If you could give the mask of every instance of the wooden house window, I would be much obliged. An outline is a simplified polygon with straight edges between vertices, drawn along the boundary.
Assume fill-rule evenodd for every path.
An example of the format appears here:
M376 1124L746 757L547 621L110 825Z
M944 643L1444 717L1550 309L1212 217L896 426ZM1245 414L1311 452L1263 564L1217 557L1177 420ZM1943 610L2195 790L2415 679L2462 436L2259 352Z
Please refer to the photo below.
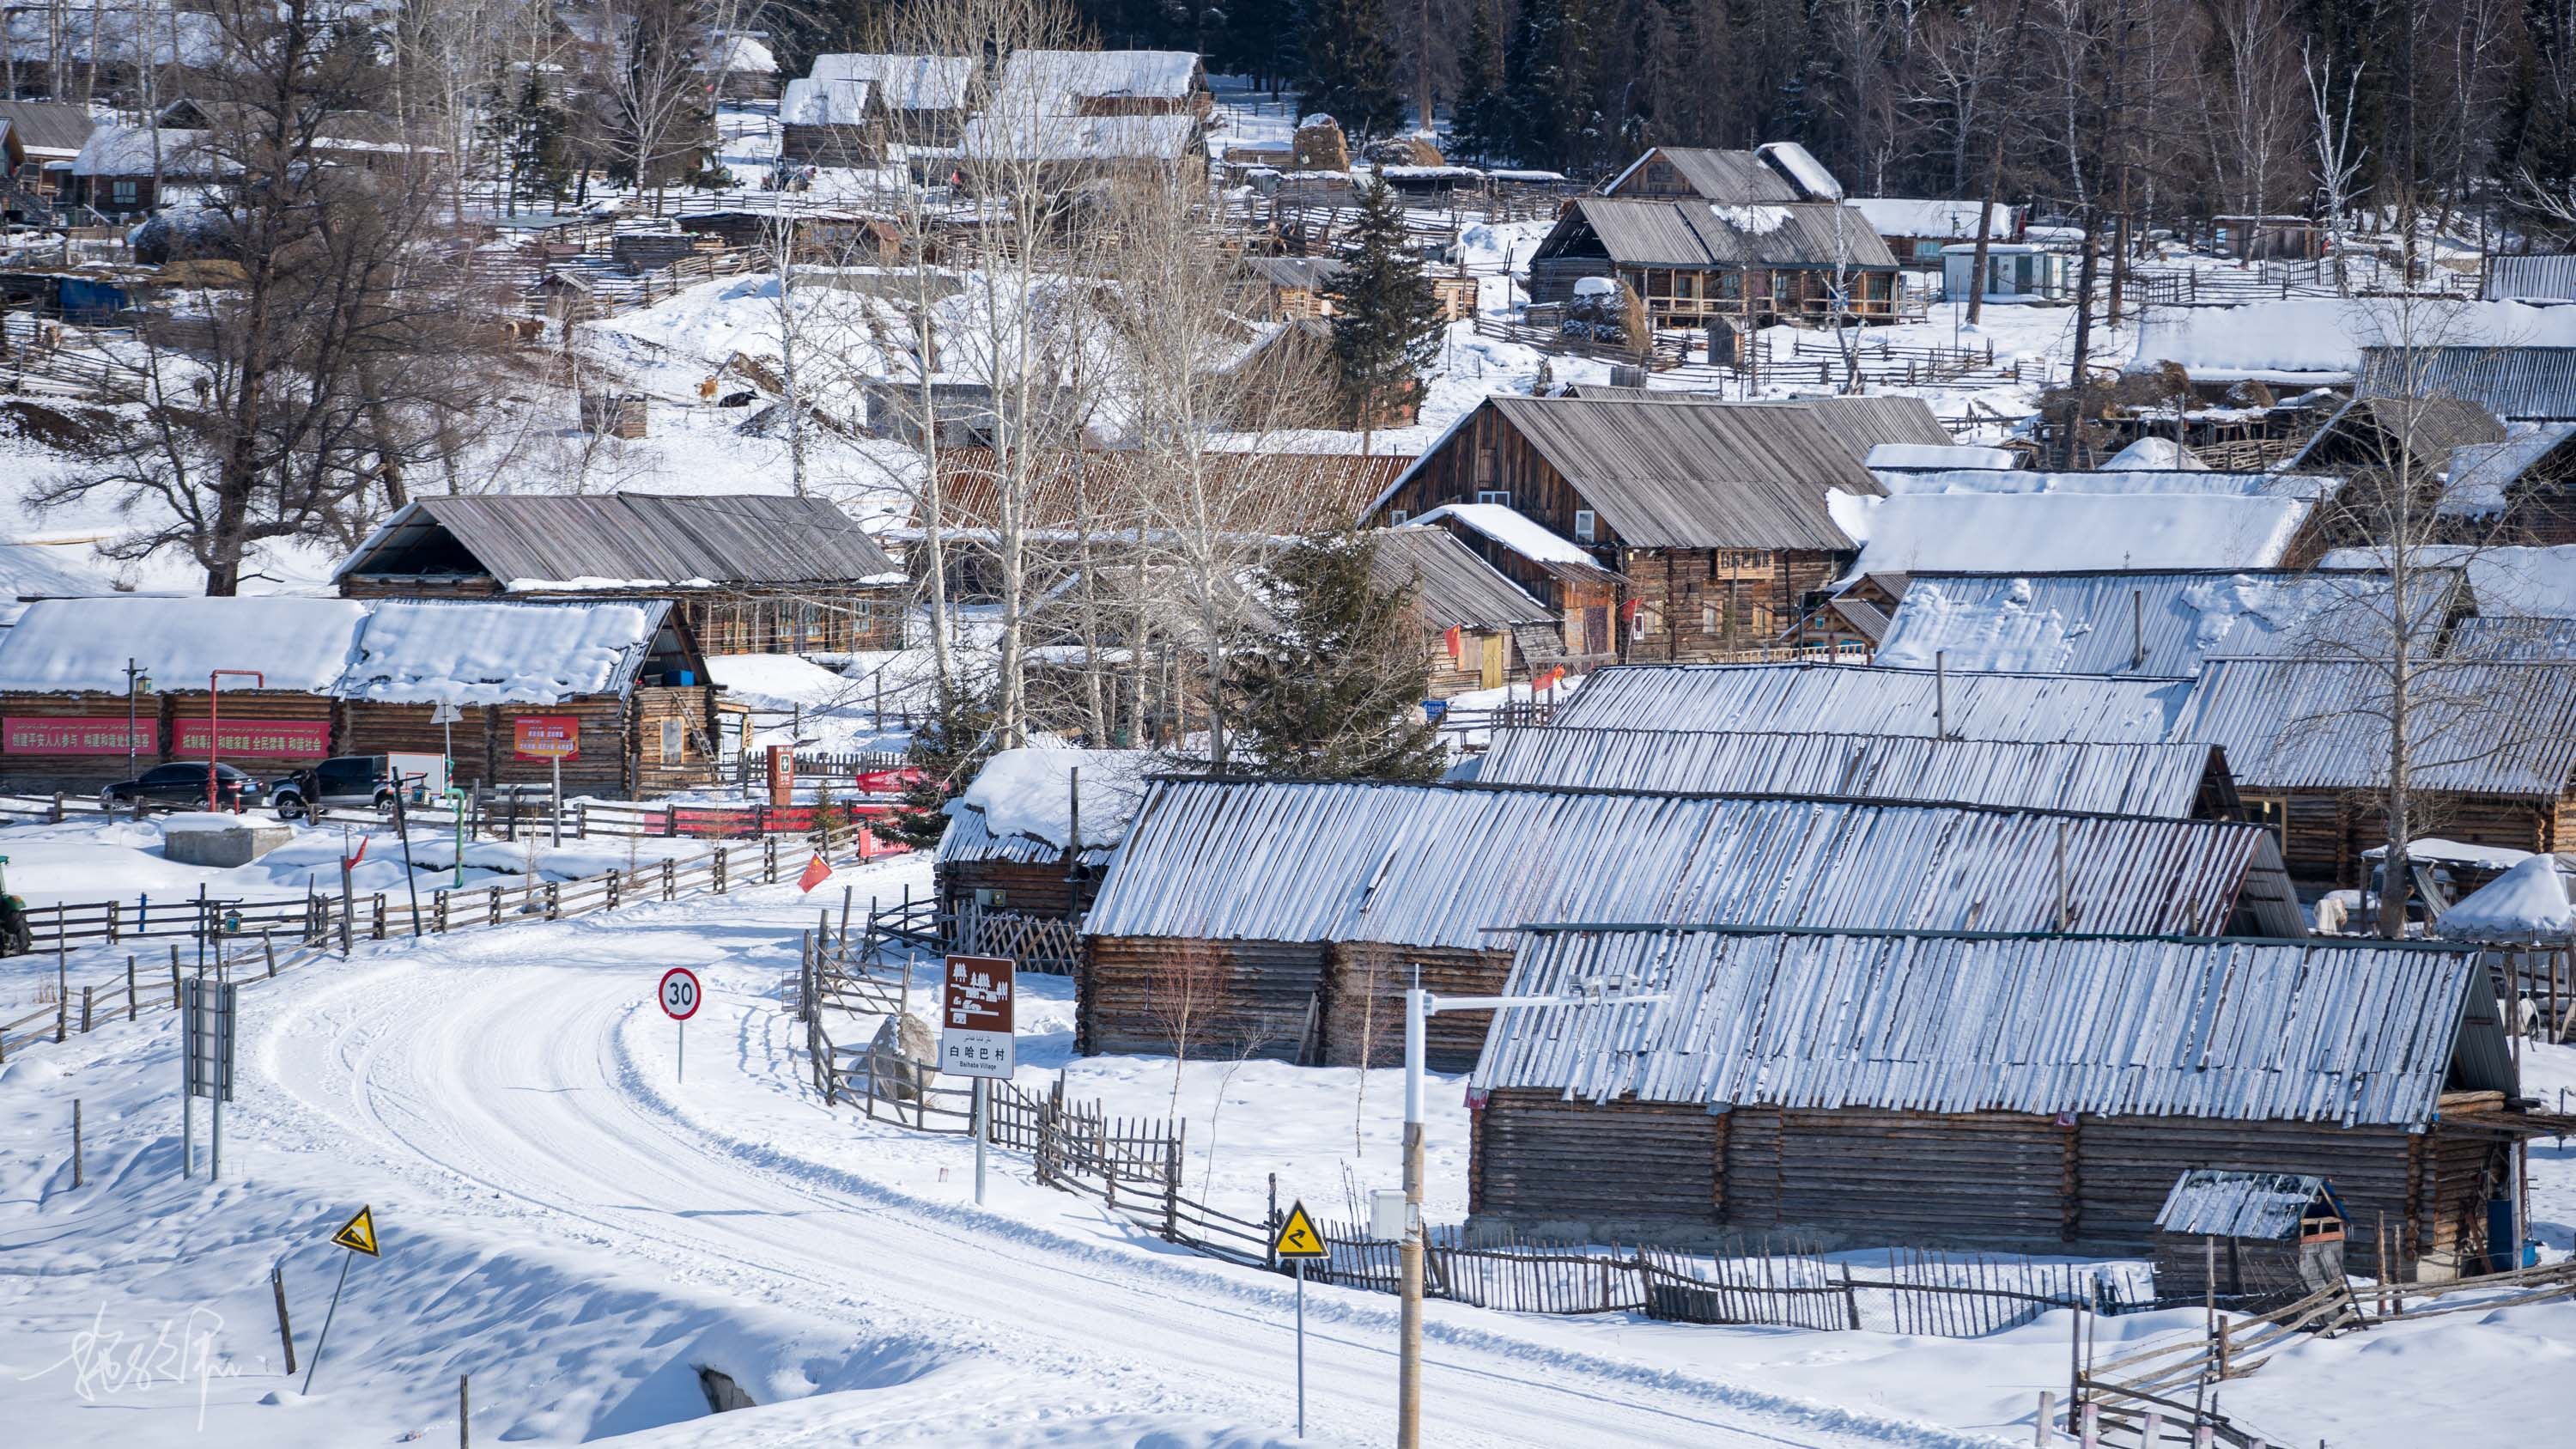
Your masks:
M1701 629L1705 633L1714 635L1719 632L1719 606L1713 602L1704 602L1701 611Z
M683 747L683 721L676 717L666 717L660 721L660 755L662 765L675 765L682 763Z
M2248 821L2266 827L2275 837L2276 846L2286 854L2286 832L2288 821L2288 800L2286 796L2248 796L2243 797L2242 804Z
M1480 504L1491 504L1506 507L1512 506L1512 494L1507 490L1479 490L1475 500Z
M1390 519L1393 526L1400 526L1406 524L1409 518L1409 510L1399 508L1390 510Z
M119 205L130 206L139 201L139 181L132 179L116 179L112 181L111 191L114 202Z
M1597 527L1596 513L1591 510L1577 510L1574 515L1573 532L1576 541L1589 544L1596 541Z

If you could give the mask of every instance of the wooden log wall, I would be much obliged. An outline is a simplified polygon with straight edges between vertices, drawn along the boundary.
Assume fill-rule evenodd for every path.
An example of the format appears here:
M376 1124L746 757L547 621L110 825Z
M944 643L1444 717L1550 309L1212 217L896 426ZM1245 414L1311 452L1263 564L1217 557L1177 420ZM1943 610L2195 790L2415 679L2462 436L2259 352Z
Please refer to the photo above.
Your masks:
M172 758L202 758L201 750L181 748L184 732L193 724L203 724L213 713L220 721L242 722L256 720L322 725L326 745L318 752L235 753L230 750L218 750L220 760L263 778L308 766L332 752L329 742L335 738L336 701L326 696L270 691L224 690L219 711L213 710L206 693L182 693L168 696L165 736ZM234 726L222 726L228 733Z
M1632 662L1714 662L1740 651L1780 642L1802 616L1800 601L1838 576L1845 564L1841 555L1809 551L1697 550L1626 550L1620 567L1630 580L1629 594L1639 605L1627 631L1623 659Z
M2376 798L2364 793L2337 790L2267 791L2257 786L2241 786L2243 794L2275 796L2286 801L2283 854L2293 880L2304 887L2360 888L2373 865L2364 854L2385 844L2385 822ZM2546 801L2516 796L2425 793L2421 798L2416 833L2471 844L2537 852L2558 849L2560 840L2576 841L2576 834L2561 834L2561 822L2576 828L2576 801L2567 796Z
M1330 948L1322 1012L1324 1063L1333 1066L1403 1066L1404 991L1412 984L1417 965L1423 987L1439 995L1492 995L1501 992L1513 957L1509 950L1481 951L1390 946L1376 943L1344 942ZM1490 1010L1434 1014L1426 1023L1426 1061L1431 1070L1445 1072L1471 1071L1480 1055L1492 1017Z
M516 720L523 716L569 716L578 721L578 757L564 762L561 777L565 794L625 795L632 790L631 765L636 745L624 699L597 697L555 705L502 705L491 709L491 771L495 783L545 784L554 779L550 762L543 760L519 760L515 757Z
M702 684L689 686L638 686L627 700L631 720L628 732L636 751L631 787L641 795L658 795L708 784L723 753L721 728L716 717L714 687ZM678 751L676 760L666 749L666 721L676 723Z
M447 752L452 727L432 723L435 706L424 704L394 704L369 701L350 701L343 703L339 752L351 754L406 753L440 755ZM491 781L490 739L492 710L482 706L465 706L452 729L454 784L470 788L483 786Z
M1078 893L1063 864L999 860L962 860L940 863L935 870L935 888L944 909L953 911L973 905L977 889L1002 890L1006 898L995 909L1047 917L1064 917L1088 906L1097 889L1097 878L1081 883Z
M12 753L0 757L0 775L11 787L41 792L59 788L90 790L128 778L127 756L121 748L112 753ZM112 721L117 738L121 739L127 716L127 697L121 693L41 694L11 692L0 695L0 716L31 719L88 719ZM135 701L135 733L139 739L136 769L146 769L167 759L169 734L165 724L166 696L143 694Z
M1730 1233L1795 1229L1831 1246L1906 1246L2151 1253L2159 1239L2153 1221L2178 1175L2191 1168L2227 1168L2324 1175L2353 1215L2352 1272L2375 1272L2377 1226L2386 1220L2397 1276L2449 1277L2485 1251L2484 1202L2503 1180L2504 1139L2483 1129L2440 1126L2422 1135L2391 1128L2345 1129L2326 1124L2156 1117L2083 1118L2063 1127L2047 1116L1741 1108L1715 1117L1692 1105L1568 1102L1549 1090L1497 1090L1477 1115L1471 1161L1472 1214L1508 1227L1710 1243Z
M1327 947L1321 943L1088 937L1077 981L1076 1049L1081 1053L1173 1053L1179 1020L1186 1014L1186 1042L1193 1053L1298 1061L1304 1059L1311 1021L1320 1007Z

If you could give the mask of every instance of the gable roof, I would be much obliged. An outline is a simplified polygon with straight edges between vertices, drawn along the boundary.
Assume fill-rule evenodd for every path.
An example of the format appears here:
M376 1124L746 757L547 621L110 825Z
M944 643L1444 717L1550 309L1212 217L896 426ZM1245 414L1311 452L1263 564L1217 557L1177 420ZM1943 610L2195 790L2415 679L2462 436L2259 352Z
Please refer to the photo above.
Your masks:
M1875 495L1880 487L1843 441L1803 408L1496 396L1483 402L1543 455L1628 547L1848 550L1853 545L1826 507L1829 490Z
M2179 1176L2154 1220L2158 1230L2173 1234L2273 1240L2297 1235L2309 1206L2324 1196L2339 1218L2345 1213L2322 1176L2218 1169L2190 1169Z
M1911 493L1849 500L1835 512L1845 531L1865 540L1854 575L2119 569L2264 569L2283 564L2313 510L2309 501L2291 497L2196 494L1957 493Z
M1373 531L1369 536L1375 545L1371 572L1379 589L1412 591L1416 606L1433 628L1461 627L1504 632L1517 623L1551 624L1554 617L1545 606L1476 555L1454 535L1441 528L1408 527Z
M2016 742L1830 733L1685 731L1550 727L1498 727L1473 776L1477 783L1697 792L1796 794L1894 801L1943 802L2185 818L2199 816L2206 784L2227 774L2215 747L2194 743Z
M1833 204L1713 203L1690 198L1577 197L1570 201L1536 254L1543 257L1557 252L1588 229L1615 263L1628 266L1702 268L1764 267L1821 268L1844 262L1859 268L1893 268L1897 262L1883 240L1854 209Z
M1498 504L1445 504L1422 514L1404 526L1413 527L1454 524L1562 580L1583 584L1618 584L1622 576L1598 563L1587 549L1557 534L1513 508Z
M788 80L778 100L777 116L782 125L861 125L867 123L876 93L873 82L862 79L819 79L808 77Z
M1200 56L1191 52L1140 50L1089 51L1020 49L1007 56L996 90L1003 96L1037 101L1042 114L1071 115L1071 106L1084 99L1112 97L1169 100L1185 99L1204 85Z
M2475 401L2438 392L2411 399L2359 391L2310 439L2284 468L2295 472L2339 445L2364 451L2368 462L2392 463L2384 449L2403 449L2414 466L2429 475L2445 471L2455 451L2468 446L2503 442L2508 435L2500 420Z
M64 102L0 100L0 121L30 156L45 159L66 159L78 154L97 125L85 106ZM11 11L13 23L21 12Z
M809 77L816 82L863 81L873 84L885 106L892 110L950 111L964 109L975 63L969 58L867 53L832 53L815 56Z
M2431 1123L2447 1081L2510 1094L2517 1085L2481 956L2473 951L2396 944L1973 936L1908 932L1597 929L1527 931L1504 991L1562 1001L1498 1011L1470 1083L1474 1091L1542 1087L1578 1099L1796 1108L2189 1117L2417 1128ZM1623 1004L1621 993L1662 998Z
M2063 901L2086 929L2217 932L2241 909L2285 934L2304 930L2269 831L2243 824L1916 803L1366 782L1174 779L1159 782L1109 870L1083 931L1094 936L1317 942L1352 941L1459 949L1496 949L1523 922L1580 919L2036 929L2055 925Z
M2394 696L2384 666L2351 659L2214 659L2205 666L2171 735L2175 739L2200 740L2224 746L2239 783L2248 790L2370 789L2384 786L2389 771L2388 714ZM2576 764L2576 663L2455 660L2427 666L2409 697L2412 783L2419 790L2551 799L2567 793Z
M1976 238L1983 209L1981 201L1964 200L1863 197L1850 201L1881 235L1971 241ZM1993 208L1987 235L1996 240L2008 240L2014 231L2020 208L1998 202Z
M1552 716L1554 725L1632 729L1803 731L1827 721L1839 732L1936 737L1937 722L1945 721L1951 739L2149 743L2165 739L2191 688L2188 681L2082 675L1976 672L1814 663L1732 665L1624 665L1595 670Z
M1806 199L1804 194L1788 177L1753 151L1696 147L1658 146L1648 150L1602 187L1603 193L1615 195L1630 177L1660 155L1702 199L1724 203L1790 203Z
M434 546L442 533L507 590L705 586L885 580L900 571L862 528L824 499L754 494L670 495L619 493L602 495L459 495L417 499L392 515L334 571L334 581L356 574L419 571L399 568L404 551Z

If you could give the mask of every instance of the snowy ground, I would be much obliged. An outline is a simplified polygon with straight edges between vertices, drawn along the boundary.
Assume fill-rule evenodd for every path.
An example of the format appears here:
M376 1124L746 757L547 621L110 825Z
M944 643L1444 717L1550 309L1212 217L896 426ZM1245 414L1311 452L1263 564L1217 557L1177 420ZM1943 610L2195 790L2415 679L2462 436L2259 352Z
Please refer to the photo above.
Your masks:
M376 947L243 988L242 1088L226 1119L224 1182L179 1180L171 1022L118 1023L0 1067L1 1370L24 1443L157 1444L202 1431L220 1444L344 1445L453 1435L456 1374L471 1373L478 1442L693 1444L1255 1445L1286 1441L1291 1423L1288 1285L1166 1246L1084 1200L1037 1187L1021 1158L997 1153L988 1208L971 1206L971 1148L826 1110L812 1093L782 989L813 911L927 888L924 859L850 868L811 897L779 885L584 919ZM1976 1342L1512 1316L1433 1303L1426 1399L1432 1444L1950 1445L2030 1442L2032 1403L2064 1374L2063 1317ZM2542 1444L2554 1365L2576 1353L2576 1313L2559 1306L2309 1345L2232 1392L2251 1421L2348 1446L2422 1445L2438 1396L2404 1413L2374 1407L2439 1377L2495 1434L2451 1443ZM1256 1214L1279 1187L1338 1217L1345 1189L1395 1181L1397 1074L1332 1071L1206 1062L1181 1072L1194 1190ZM1394 1302L1378 1294L1309 1292L1310 1425L1323 1442L1384 1443L1392 1410ZM1028 979L1022 1077L1136 1116L1175 1109L1169 1061L1071 1057L1069 983ZM359 1204L373 1205L387 1255L356 1262L310 1399L282 1373L265 1275L282 1261L305 1363L343 1255L324 1240ZM1464 1114L1454 1077L1431 1091L1431 1217L1453 1221L1464 1207ZM696 968L710 993L684 1044L649 1000L666 965ZM2562 1245L2575 1214L2565 1159L2541 1153L2543 1236ZM730 1374L763 1408L706 1419L697 1366ZM88 1186L69 1187L70 1098L84 1102ZM2126 1339L2188 1326L2161 1315L2106 1326ZM2576 1080L2576 1053L2548 1053L2533 1080Z

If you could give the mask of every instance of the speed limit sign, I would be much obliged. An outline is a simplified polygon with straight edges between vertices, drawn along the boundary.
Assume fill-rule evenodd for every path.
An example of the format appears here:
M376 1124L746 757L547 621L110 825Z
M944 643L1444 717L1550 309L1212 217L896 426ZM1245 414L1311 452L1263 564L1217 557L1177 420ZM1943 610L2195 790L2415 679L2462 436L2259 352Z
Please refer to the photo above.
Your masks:
M684 1080L685 1052L685 1022L699 1010L703 997L699 981L688 968L673 967L662 976L658 989L659 1004L668 1016L674 1020L677 1037L677 1054L675 1064L675 1079Z
M702 996L699 981L688 968L673 967L660 979L659 1002L666 1014L676 1021L686 1021L698 1011Z

